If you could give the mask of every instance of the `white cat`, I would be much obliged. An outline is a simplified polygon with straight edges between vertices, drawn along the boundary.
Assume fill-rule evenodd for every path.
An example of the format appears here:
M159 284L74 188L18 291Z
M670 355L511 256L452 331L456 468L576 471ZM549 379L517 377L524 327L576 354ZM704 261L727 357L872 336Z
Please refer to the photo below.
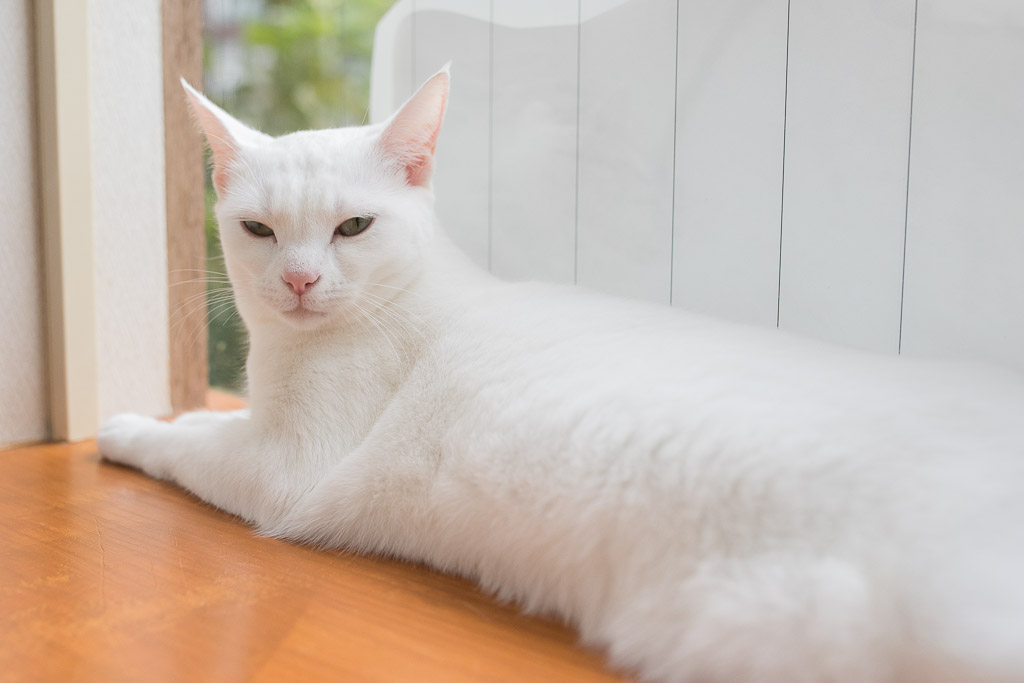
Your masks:
M1024 380L1013 372L945 366L856 353L641 303L602 297L574 288L500 282L469 263L439 232L429 184L436 141L447 101L449 75L442 70L386 124L270 137L248 128L185 86L213 152L218 220L238 307L251 335L249 411L190 413L169 424L133 414L114 417L101 430L98 446L105 457L179 484L273 536L403 557L477 579L483 587L532 611L557 614L578 628L585 643L606 650L613 664L649 680L721 683L1024 681Z

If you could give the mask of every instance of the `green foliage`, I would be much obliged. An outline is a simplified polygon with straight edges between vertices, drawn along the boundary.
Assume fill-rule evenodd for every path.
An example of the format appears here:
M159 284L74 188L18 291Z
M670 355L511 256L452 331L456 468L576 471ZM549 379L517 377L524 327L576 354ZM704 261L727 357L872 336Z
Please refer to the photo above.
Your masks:
M270 134L277 135L303 129L358 125L364 121L368 107L370 66L374 28L395 0L269 0L263 16L242 26L244 68L247 78L234 93L224 93L218 102L242 120ZM233 306L223 307L216 293L223 285L211 283L208 288L210 385L239 391L243 386L247 335ZM207 270L224 273L225 267L213 212L215 196L207 179ZM208 66L218 53L207 45L205 53Z
M211 271L207 286L207 295L209 382L212 386L237 392L243 391L245 363L247 348L247 334L233 304L227 305L223 303L224 291L230 287L213 274L227 275L213 208L216 198L212 185L208 182L206 202L207 207L205 228L207 249L207 270Z
M301 129L333 127L358 124L363 121L368 107L369 73L373 34L376 24L394 0L299 0L272 3L263 17L244 26L243 35L246 46L251 50L253 79L237 91L237 110L265 132L279 134Z

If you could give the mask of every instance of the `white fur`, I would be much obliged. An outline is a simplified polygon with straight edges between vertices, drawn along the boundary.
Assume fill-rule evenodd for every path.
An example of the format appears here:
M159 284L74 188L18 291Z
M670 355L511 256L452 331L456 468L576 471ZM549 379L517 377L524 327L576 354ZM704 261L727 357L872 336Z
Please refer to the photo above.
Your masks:
M405 165L425 158L380 142L417 123L421 142L443 113L447 73L433 77L432 97L411 100L389 125L297 133L275 139L247 131L195 92L192 96L208 135L229 135L230 158L220 158L229 179L217 208L230 277L252 342L248 363L250 412L188 414L169 424L134 415L115 416L98 437L102 455L179 484L273 536L407 558L477 579L483 587L532 611L556 614L578 627L584 643L607 650L612 662L649 680L712 683L1023 681L1024 664L1024 380L1014 373L860 354L651 305L600 297L575 288L499 282L470 264L438 231L429 187L412 185ZM281 277L288 267L319 272L300 317L284 313L299 300ZM367 232L348 239L331 235L341 220L366 213L378 216ZM276 239L253 237L238 224L245 218L273 227Z

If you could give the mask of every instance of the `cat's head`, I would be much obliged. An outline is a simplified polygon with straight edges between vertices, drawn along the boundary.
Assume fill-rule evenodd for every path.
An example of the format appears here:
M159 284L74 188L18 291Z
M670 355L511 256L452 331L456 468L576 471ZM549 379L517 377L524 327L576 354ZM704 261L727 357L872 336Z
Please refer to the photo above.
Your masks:
M435 226L430 185L434 150L447 103L449 76L446 68L426 81L416 94L386 123L370 126L299 132L273 138L244 125L183 82L193 111L212 151L212 178L218 197L216 210L226 262L240 311L250 325L258 321L281 322L306 330L348 318L368 305L376 284L395 292L417 274Z

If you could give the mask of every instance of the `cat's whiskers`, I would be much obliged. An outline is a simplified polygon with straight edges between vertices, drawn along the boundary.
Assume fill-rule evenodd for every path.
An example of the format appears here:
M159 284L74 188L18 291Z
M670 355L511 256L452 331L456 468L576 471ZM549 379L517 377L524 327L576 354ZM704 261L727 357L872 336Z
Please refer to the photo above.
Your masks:
M208 331L210 325L213 321L216 318L209 320L203 325L196 328L185 343L186 348L190 349L196 346L202 337L204 331Z
M188 338L184 342L185 348L191 348L206 329L208 330L211 322L209 318L210 311L207 311L207 315L203 317L201 322L198 322L195 328L188 328L190 331ZM180 341L182 335L186 330L184 323L187 318L183 318L173 327L174 337L175 341ZM216 310L227 310L231 308L229 302L221 302L221 307Z
M381 305L391 305L403 311L412 317L413 317L422 322L423 320L421 316L398 303L393 299L381 296L364 290L363 294L385 303Z
M176 304L171 313L172 318L183 311L187 307L194 306L197 301L203 300L203 308L227 299L234 296L233 289L222 287L211 290L206 290L191 295ZM185 314L186 316L191 314L190 312Z
M172 321L171 329L175 342L178 342L188 320L192 319L201 311L205 311L203 323L196 325L194 330L185 342L185 348L191 349L198 341L202 334L216 318L210 318L210 314L219 314L232 309L234 302L234 291L229 287L222 287L212 290L207 290L193 295L178 303L170 315Z
M396 315L392 312L374 305L372 312L385 314L388 318L376 318L383 323L388 324L389 329L399 338L410 335L406 334L402 334L403 331L407 333L415 333L425 344L429 341L428 337L418 328L414 325Z
M171 275L182 273L201 274L199 276L173 282L168 286L173 287L187 284L200 283L219 286L208 288L203 291L211 291L222 289L231 284L229 277L223 272L201 269L177 269L169 271Z
M186 348L190 348L196 344L202 336L203 332L208 330L211 325L219 318L226 313L234 313L234 301L231 299L222 301L208 310L208 319L205 326L199 326L186 343ZM226 324L231 319L230 315L222 324Z
M206 137L217 140L224 144L227 148L236 153L239 151L238 147L233 139L230 139L230 135L227 140L223 137L206 131Z
M237 307L235 307L228 316L228 317L224 319L221 324L224 326L228 325L231 321L239 315Z
M367 321L376 328L377 332L382 336L392 350L397 362L402 363L402 357L399 353L397 347L392 343L390 335L386 331L372 315L362 307L357 304L352 305L362 314L362 318Z
M420 335L425 343L427 340L426 336L419 330L406 321L399 318L392 312L376 306L372 310L373 314L379 312L388 314L389 318L377 317L377 320L383 325L387 326L388 330L398 339L410 336L407 334L403 334L403 331L407 332L412 331Z
M387 305L393 305L401 309L420 322L424 322L422 318L401 306L388 299L365 292L363 293L374 299L369 302L373 307L373 310L385 314L396 324L406 331L414 332L425 342L429 342L429 340L420 327L414 324L408 319L389 309Z
M372 314L372 312L366 309L355 302L352 302L352 306L357 310L362 313L365 318L375 327L391 348L395 356L397 362L401 364L403 360L402 354L399 353L398 349L393 342L391 336L382 324L382 322Z
M420 335L423 340L427 341L426 337L420 329L409 320L395 312L387 308L385 304L394 303L389 300L383 299L384 304L372 300L367 302L370 306L370 312L375 313L382 313L387 315L387 319L379 317L377 318L383 323L387 323L390 330L394 332L399 339L403 337L402 330L415 332Z
M206 285L201 292L196 293L177 303L176 311L195 299L230 288L230 281L226 274L216 271L200 269L176 269L169 272L173 274L182 273L201 273L203 276L181 280L171 283L168 287L175 287L200 283Z
M416 300L416 302L430 305L431 301L422 294L413 290L402 287L380 283L375 283L369 282L363 289L363 293L373 297L387 301L394 306L422 320L422 318L400 304L397 299L403 296L407 296ZM371 290L375 287L379 287L396 291L395 295L383 296L376 294Z
M220 279L214 279L206 277L201 277L197 278L193 278L185 280L181 280L170 284L169 287L175 287L190 284L199 283L221 285L229 285L230 281L226 278Z
M186 268L181 268L179 269L173 269L168 272L172 274L184 272L205 273L220 276L226 276L226 274L220 271L210 270L206 269ZM223 258L222 256L219 258Z
M203 303L191 306L186 310L180 310L176 311L171 314L171 330L176 336L185 329L191 329L192 325L204 327L209 310L205 302ZM225 302L214 302L217 304Z
M381 283L370 282L365 286L370 287L381 287L399 291L418 298L423 301L429 301L428 299L419 293L407 288Z
M363 311L367 315L371 322L377 325L393 344L393 348L399 349L401 353L400 362L403 358L407 363L411 359L406 345L402 343L403 335L401 329L397 328L394 324L379 315L375 315L375 310L363 307Z
M342 316L345 321L350 324L354 321L359 323L360 326L367 335L372 336L373 332L367 325L362 315L349 316L350 311L344 310L342 312Z
M215 298L211 298L207 303L207 308L208 312L215 310L219 310L222 306L229 305L234 305L235 301L234 300L233 294L225 293Z

